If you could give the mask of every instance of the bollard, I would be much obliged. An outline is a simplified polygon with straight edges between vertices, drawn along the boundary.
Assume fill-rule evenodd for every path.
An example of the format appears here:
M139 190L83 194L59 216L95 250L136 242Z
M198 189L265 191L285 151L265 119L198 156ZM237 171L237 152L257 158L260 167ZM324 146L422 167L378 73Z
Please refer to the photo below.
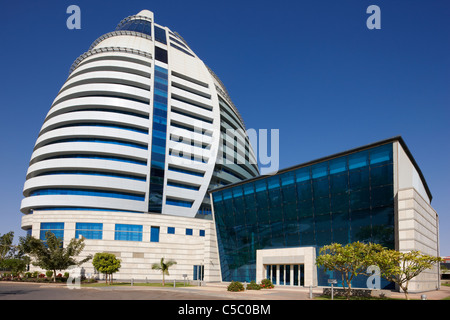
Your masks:
M132 277L131 282L131 286L135 285L134 284L134 279Z
M427 300L427 296L424 294L422 295L421 296L421 300Z
M310 284L309 289L309 298L312 299L312 287Z
M334 287L332 282L331 287L331 300L334 300Z

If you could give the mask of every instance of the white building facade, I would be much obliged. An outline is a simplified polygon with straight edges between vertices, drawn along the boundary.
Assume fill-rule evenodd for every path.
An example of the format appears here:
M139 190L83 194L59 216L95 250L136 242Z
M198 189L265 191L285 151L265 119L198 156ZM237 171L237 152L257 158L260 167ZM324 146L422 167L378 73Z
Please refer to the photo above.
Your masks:
M163 257L178 261L173 268L174 278L185 274L191 280L195 271L201 270L207 280L218 280L219 273L204 266L208 264L218 267L217 250L205 243L215 240L208 189L253 177L259 174L256 159L245 131L244 123L221 81L197 56L178 33L155 23L153 13L146 9L121 21L115 30L100 37L72 65L69 76L52 104L41 129L32 154L23 191L21 210L25 215L22 220L22 227L34 236L45 240L45 230L52 231L68 241L75 236L86 238L86 254L98 252L113 252L122 259L122 268L117 276L125 278L151 278L151 264L157 262ZM89 262L85 267L87 273L94 273Z

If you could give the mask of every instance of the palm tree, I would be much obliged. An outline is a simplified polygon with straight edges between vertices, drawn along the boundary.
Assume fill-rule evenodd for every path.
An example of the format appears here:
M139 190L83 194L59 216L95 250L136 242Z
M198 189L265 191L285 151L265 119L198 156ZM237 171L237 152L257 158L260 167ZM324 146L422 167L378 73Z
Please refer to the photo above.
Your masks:
M160 270L162 274L162 286L166 285L165 284L165 280L164 276L167 275L169 275L169 267L170 267L175 264L177 264L177 262L175 261L169 260L171 261L164 262L164 257L162 257L160 263L158 264L159 263L155 263L152 265L152 269L155 270Z

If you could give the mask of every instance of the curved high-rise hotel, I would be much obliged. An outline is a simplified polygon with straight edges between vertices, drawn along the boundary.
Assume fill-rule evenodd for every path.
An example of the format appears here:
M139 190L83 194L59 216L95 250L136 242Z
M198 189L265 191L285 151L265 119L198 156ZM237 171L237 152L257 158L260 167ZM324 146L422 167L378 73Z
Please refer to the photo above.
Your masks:
M259 175L256 159L246 135L243 121L222 83L212 70L202 62L178 33L155 23L153 13L146 9L135 15L123 19L115 30L99 37L71 66L69 76L53 102L41 128L31 158L23 191L21 210L24 214L22 227L43 240L48 229L67 239L83 236L88 240L85 252L108 251L117 253L123 261L123 274L132 277L148 271L149 265L164 256L178 260L178 270L188 265L203 266L203 242L207 239L215 240L211 223L211 205L207 190ZM145 271L127 263L127 256L141 258L138 263ZM170 256L173 244L183 243L186 249L176 248L181 251Z

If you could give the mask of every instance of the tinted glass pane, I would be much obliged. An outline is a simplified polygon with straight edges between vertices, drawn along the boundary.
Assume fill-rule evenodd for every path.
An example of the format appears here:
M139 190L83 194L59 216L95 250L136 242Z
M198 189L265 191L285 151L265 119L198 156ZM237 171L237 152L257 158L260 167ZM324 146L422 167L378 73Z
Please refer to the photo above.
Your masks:
M155 30L155 40L164 44L167 44L166 35L166 31L163 29L157 26L154 26Z
M328 173L328 163L326 162L327 163L323 163L312 166L311 171L312 169L312 178L318 178L326 176Z
M386 163L392 163L393 149L392 151L393 147L392 144L386 144L388 145L381 146L377 148L370 150L370 164L373 165L380 165Z
M168 60L167 51L161 48L157 47L155 47L155 59L164 63L168 63Z
M345 173L332 175L330 177L330 193L333 194L343 193L348 191L348 174L346 171Z
M341 157L343 158L339 158L331 160L330 159L329 166L330 174L335 174L347 171L347 161L346 157Z
M310 180L308 180L308 181L300 183L297 183L297 189L298 197L299 201L307 200L311 200L312 198L312 188Z
M349 184L351 189L355 189L368 188L369 186L369 171L368 167L360 170L351 170L349 173Z
M330 195L329 194L329 182L328 177L324 177L326 178L316 179L314 179L313 182L313 192L314 198L322 197Z
M370 180L371 186L380 186L393 183L393 166L391 165L383 165L385 166L371 167L370 172Z
M295 171L296 178L296 182L301 182L306 181L310 179L310 168L308 167L304 168L302 168Z
M353 169L363 167L368 165L369 163L368 151L363 151L355 154L349 155L348 158L349 169Z

